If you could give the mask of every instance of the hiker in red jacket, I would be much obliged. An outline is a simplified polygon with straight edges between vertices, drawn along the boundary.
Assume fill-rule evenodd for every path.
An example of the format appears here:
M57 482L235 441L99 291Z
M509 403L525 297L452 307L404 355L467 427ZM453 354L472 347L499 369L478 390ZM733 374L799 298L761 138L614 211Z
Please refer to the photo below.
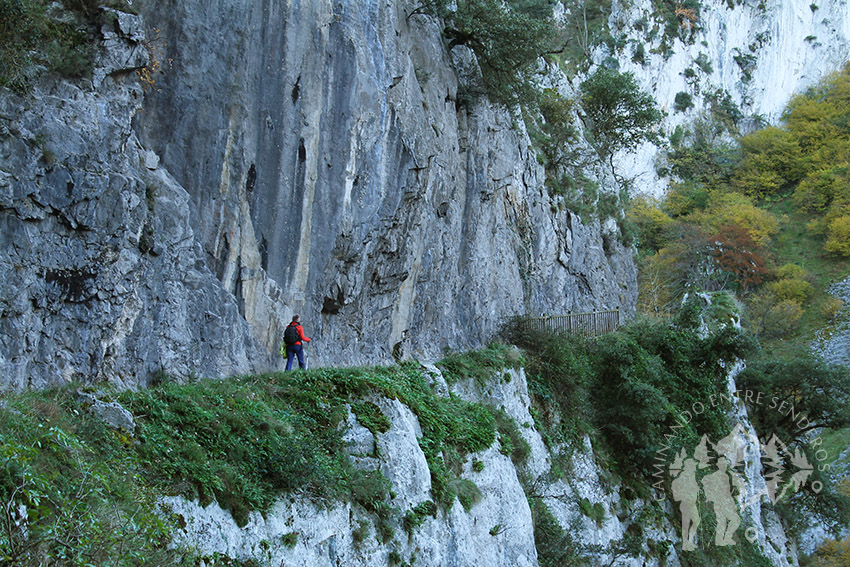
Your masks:
M286 371L291 371L294 358L297 354L300 369L305 369L305 364L303 346L302 342L310 342L311 339L305 336L303 329L299 321L300 316L296 314L284 332L284 341L286 354L287 358Z

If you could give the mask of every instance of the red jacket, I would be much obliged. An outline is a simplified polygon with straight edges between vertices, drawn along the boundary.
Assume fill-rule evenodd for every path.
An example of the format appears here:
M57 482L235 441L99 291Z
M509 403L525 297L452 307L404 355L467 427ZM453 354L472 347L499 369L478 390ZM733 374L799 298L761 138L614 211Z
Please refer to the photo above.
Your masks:
M301 339L293 344L298 345L302 345L302 341L306 342L310 342L311 339L305 336L302 326L298 323L292 322L289 326L295 325L297 333L300 338Z

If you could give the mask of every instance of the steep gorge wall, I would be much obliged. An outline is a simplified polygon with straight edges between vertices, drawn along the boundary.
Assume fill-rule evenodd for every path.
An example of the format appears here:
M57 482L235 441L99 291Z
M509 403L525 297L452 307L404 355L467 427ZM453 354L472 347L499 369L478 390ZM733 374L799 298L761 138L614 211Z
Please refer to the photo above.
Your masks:
M170 66L136 122L144 143L160 155L164 164L192 195L198 230L209 261L226 288L237 297L259 343L274 351L291 312L303 314L308 332L318 336L313 355L326 362L389 360L392 351L432 358L446 347L463 348L485 341L506 315L622 306L629 313L634 301L634 275L629 251L615 245L606 255L599 226L585 226L569 213L552 214L536 158L522 130L504 110L480 101L469 107L458 107L458 80L435 19L410 14L416 3L303 1L254 3L231 0L223 2L144 2L141 7L151 25L160 28Z
M626 317L634 310L636 287L631 251L618 243L615 227L581 223L575 214L553 208L527 135L505 110L483 101L458 105L458 81L451 56L465 58L459 47L448 53L435 20L414 14L408 2L147 1L133 2L143 19L122 13L104 29L99 67L92 83L44 82L23 98L3 92L0 180L0 226L8 253L0 260L3 387L37 387L74 380L145 384L158 372L215 376L274 368L284 325L298 311L315 341L311 354L314 363L341 364L389 361L395 356L433 358L445 349L480 345L509 315L621 307ZM162 65L155 84L143 90L134 72L155 59Z

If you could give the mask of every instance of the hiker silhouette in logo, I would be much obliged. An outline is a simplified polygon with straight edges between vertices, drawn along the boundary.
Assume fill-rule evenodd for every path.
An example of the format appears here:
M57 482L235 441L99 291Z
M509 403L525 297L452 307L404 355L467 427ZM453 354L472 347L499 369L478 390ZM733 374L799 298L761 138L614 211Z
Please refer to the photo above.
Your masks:
M672 491L674 500L679 501L682 518L681 526L683 543L682 547L683 551L691 551L696 549L696 543L695 539L700 521L697 504L699 492L699 485L696 479L696 469L697 461L690 457L683 460L681 472L672 482Z
M732 493L732 479L727 471L727 459L721 455L717 460L718 470L706 476L702 480L706 501L713 504L717 524L715 534L715 546L727 546L736 544L732 537L739 526L741 521L737 511L737 505Z
M300 316L296 314L293 317L291 322L287 327L284 333L284 340L281 346L281 354L286 354L287 360L285 371L291 371L294 359L297 355L298 362L301 369L305 368L304 352L303 347L303 342L310 342L311 339L306 336L299 321Z

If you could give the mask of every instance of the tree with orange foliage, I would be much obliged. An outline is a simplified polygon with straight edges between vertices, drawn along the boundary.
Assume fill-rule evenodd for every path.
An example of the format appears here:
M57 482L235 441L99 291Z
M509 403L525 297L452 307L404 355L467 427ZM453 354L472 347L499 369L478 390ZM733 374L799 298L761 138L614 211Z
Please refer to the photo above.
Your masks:
M747 293L751 288L760 284L766 274L765 261L760 249L753 240L749 231L736 224L730 224L720 227L719 232L710 238L714 244L711 254L719 269L730 274L743 293Z
M675 14L677 18L679 18L681 27L688 29L691 29L697 21L697 11L694 9L685 8L680 4L675 7Z

